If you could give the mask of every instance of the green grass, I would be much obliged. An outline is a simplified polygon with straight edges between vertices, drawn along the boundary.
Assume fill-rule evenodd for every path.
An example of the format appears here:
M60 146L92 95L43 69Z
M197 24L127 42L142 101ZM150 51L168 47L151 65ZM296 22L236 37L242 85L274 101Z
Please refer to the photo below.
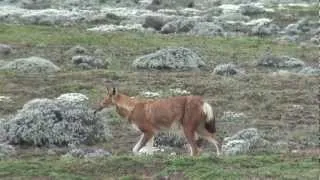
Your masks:
M30 25L26 26L0 24L0 41L4 43L14 44L28 46L33 46L40 45L45 47L56 46L54 45L70 47L78 44L91 47L102 47L111 58L113 60L113 64L119 61L132 61L134 57L153 52L161 48L182 46L192 48L200 51L199 53L204 57L205 61L210 62L210 61L221 62L226 60L239 62L244 61L252 61L253 59L252 55L257 55L265 50L268 46L276 53L297 54L304 52L306 54L313 52L316 48L304 49L303 51L295 45L287 45L285 46L273 43L271 39L267 38L247 37L227 38L217 37L213 38L177 35L163 35L147 33L131 32L100 33L88 32L84 28L78 27L66 28L58 27L34 26Z
M258 178L263 179L267 178L280 179L316 179L319 172L317 169L319 162L316 157L305 157L293 156L271 155L226 157L214 157L202 156L197 158L177 156L173 157L162 155L156 155L152 156L143 156L139 157L131 156L116 156L112 157L87 160L81 159L68 159L53 157L37 157L15 160L5 160L0 162L0 178L5 179L21 177L30 178L38 176L51 177L55 179L101 179L105 178L109 179L123 177L123 179L132 179L139 177L146 176L146 173L155 178L173 174L176 172L182 173L186 178L195 179L237 179Z

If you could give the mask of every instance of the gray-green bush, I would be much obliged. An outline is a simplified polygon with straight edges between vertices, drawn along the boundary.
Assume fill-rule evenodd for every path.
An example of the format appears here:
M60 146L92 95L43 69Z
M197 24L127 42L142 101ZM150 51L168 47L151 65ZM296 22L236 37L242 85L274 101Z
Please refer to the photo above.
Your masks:
M71 144L91 144L107 140L111 135L105 121L99 117L94 115L92 111L88 106L87 97L81 94L75 93L68 93L70 94L65 94L55 99L34 99L26 103L20 111L12 118L6 121L5 127L7 134L7 138L11 144L17 144L36 145L40 146L53 144L59 146Z

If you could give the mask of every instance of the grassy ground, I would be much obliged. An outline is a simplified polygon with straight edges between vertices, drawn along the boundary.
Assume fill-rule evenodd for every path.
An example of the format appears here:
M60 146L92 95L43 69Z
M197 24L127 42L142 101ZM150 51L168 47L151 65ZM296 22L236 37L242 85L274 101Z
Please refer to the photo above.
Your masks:
M0 178L3 179L152 179L163 179L168 176L172 179L307 179L317 179L319 176L319 160L317 156L277 155L243 156L219 158L214 157L204 156L193 158L183 156L169 157L165 155L156 155L154 156L143 156L139 157L129 156L116 156L108 158L93 159L89 160L81 159L58 158L54 156L31 157L23 159L17 159L5 160L0 162Z
M218 135L220 139L233 134L242 128L257 127L265 138L273 142L278 141L290 142L292 148L312 148L318 145L318 127L319 111L317 96L319 92L319 77L303 76L291 74L272 75L273 69L257 68L255 62L268 47L274 54L287 55L300 58L310 66L317 64L319 59L318 48L301 48L294 44L278 44L269 39L248 37L234 38L210 38L175 35L160 35L129 32L125 33L96 33L86 32L83 27L64 28L56 27L5 25L0 24L0 42L15 46L13 54L0 57L0 59L7 61L17 58L35 55L49 59L62 68L62 72L46 76L0 73L0 95L10 96L13 102L0 104L0 115L4 116L14 113L24 105L29 100L42 97L51 98L56 97L63 93L74 92L79 92L89 96L93 108L105 93L104 79L110 79L119 81L121 91L134 96L138 95L140 91L167 91L171 88L181 88L202 96L214 106L214 110L218 118ZM49 179L53 177L57 179L104 179L120 177L124 179L132 179L136 176L162 176L169 174L175 179L186 177L197 179L201 177L205 179L255 179L316 179L318 171L315 169L319 162L316 155L263 155L234 157L224 158L202 157L198 159L193 159L183 156L171 157L163 155L148 158L127 156L134 144L138 139L138 134L130 128L128 123L124 121L118 121L118 116L113 116L116 120L110 125L114 138L109 142L98 145L113 153L114 157L91 161L62 159L57 156L20 156L0 162L0 179L24 179L29 176L35 179ZM182 46L191 48L199 53L208 66L202 72L164 72L160 71L138 72L131 68L132 61L137 57L170 46ZM106 58L111 59L113 65L107 70L95 70L85 71L74 68L71 64L71 59L64 53L72 46L81 45L87 48L91 53L97 48L101 49L107 54ZM245 69L247 75L234 77L221 77L211 73L216 64L232 62ZM237 121L228 121L220 120L224 111L243 112L246 117ZM180 150L185 154L187 150Z

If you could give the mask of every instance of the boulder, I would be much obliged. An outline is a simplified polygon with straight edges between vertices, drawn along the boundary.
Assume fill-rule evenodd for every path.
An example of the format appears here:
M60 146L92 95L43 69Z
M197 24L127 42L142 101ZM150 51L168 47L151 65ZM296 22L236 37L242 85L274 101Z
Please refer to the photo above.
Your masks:
M222 147L222 153L226 155L230 155L245 154L249 153L256 144L261 138L256 128L248 128L250 129L245 129L238 132L234 135L230 137L225 138Z
M224 30L221 26L217 25L213 22L198 22L200 23L196 23L196 25L191 29L190 34L196 35L211 36L224 36Z
M293 57L285 56L276 56L269 53L266 53L259 58L257 64L259 66L271 67L280 68L293 68L302 67L306 64L301 60Z
M227 63L229 64L220 64L215 67L213 71L214 74L225 76L231 76L241 73L241 72L237 67L237 66L231 63Z
M309 20L311 19L306 18L302 18L302 19L298 21L295 23L290 24L286 27L284 28L284 32L282 32L288 35L290 35L305 34L306 32L310 32L314 29L318 28L320 24L320 22Z
M16 59L8 63L7 63L1 67L0 66L0 71L6 71L22 73L54 73L60 71L60 68L54 64L49 60L40 57L33 56L26 58L22 58Z
M220 119L221 122L235 122L240 123L238 122L244 121L247 119L246 115L244 113L240 113L229 111L225 111L227 112L223 112L223 116Z
M118 25L122 22L121 21L125 19L124 17L121 17L117 15L112 13L108 13L104 14L105 13L101 13L97 14L86 17L86 21L89 23L96 24L113 24Z
M272 35L278 33L278 32L280 29L280 27L279 26L275 24L270 22L265 22L267 23L259 23L252 28L251 31L251 35L265 36Z
M145 19L145 21L143 25L144 28L154 28L154 29L159 31L166 23L169 19L164 16L147 16Z
M240 5L239 9L241 14L250 16L252 15L256 15L261 14L266 12L266 10L263 6L251 3L247 4L244 4Z
M20 7L27 9L43 9L50 8L51 6L51 0L22 0L20 3Z
M319 76L320 74L320 69L318 68L309 67L305 67L303 68L297 73L307 75L312 75Z
M312 37L311 37L310 41L314 44L316 45L320 45L320 34L318 34L316 35Z
M16 151L15 152L15 148L13 146L6 143L0 143L0 160L7 158L9 157L7 156L14 155Z
M220 20L226 22L235 22L239 21L241 22L245 22L250 20L250 17L248 16L243 15L240 13L235 12L233 13L229 13L220 15L218 18Z
M223 11L222 8L217 7L213 7L205 11L205 13L204 17L207 17L204 19L212 19L212 17L220 16L221 15Z
M187 7L191 8L194 7L194 1L192 0L186 0L182 1L180 0L176 1L170 0L152 0L150 4L147 7L147 9L153 10L164 9L173 9L181 7Z
M105 61L100 58L95 57L86 55L77 55L72 57L72 63L79 67L83 69L97 69L108 68L106 67L110 64L109 63L108 61Z
M182 33L189 32L195 25L195 20L180 18L175 20L174 20L167 23L162 27L160 32L164 34L175 33Z
M100 2L102 2L102 0L89 0L91 1L85 0L63 0L58 3L59 6L65 8L71 8L75 7L82 8L86 8L91 7L95 5L99 5Z
M180 47L178 48L173 48L163 49L151 54L146 55L135 59L132 65L134 68L141 69L163 69L180 70L184 70L197 69L206 65L205 64L201 59L200 56L191 50L187 48Z
M65 54L66 55L71 57L77 55L84 55L88 53L88 50L85 48L79 45L77 45L73 47L66 51Z
M6 44L1 44L0 42L0 55L7 55L11 53L12 51L12 47L11 46Z

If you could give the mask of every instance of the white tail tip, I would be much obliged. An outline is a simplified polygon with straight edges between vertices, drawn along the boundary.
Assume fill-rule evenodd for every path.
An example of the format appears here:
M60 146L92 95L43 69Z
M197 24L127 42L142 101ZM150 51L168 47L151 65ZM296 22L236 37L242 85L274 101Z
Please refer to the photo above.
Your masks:
M211 105L206 102L204 102L203 107L203 111L206 115L207 116L206 121L209 121L213 119L213 113Z

